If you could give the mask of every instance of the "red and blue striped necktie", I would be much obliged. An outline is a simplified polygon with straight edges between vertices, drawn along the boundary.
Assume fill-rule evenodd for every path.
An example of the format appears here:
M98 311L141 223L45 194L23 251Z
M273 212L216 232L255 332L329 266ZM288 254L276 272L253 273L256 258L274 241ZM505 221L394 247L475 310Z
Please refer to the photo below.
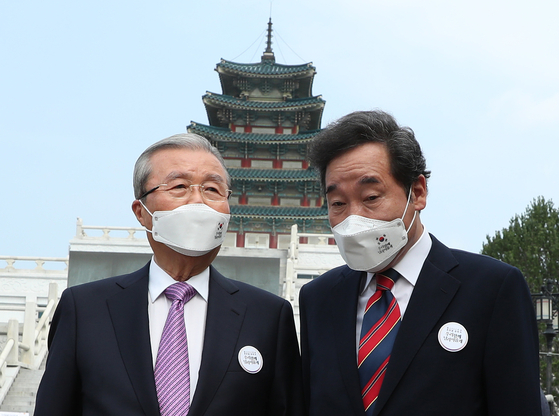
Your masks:
M377 273L376 278L377 287L375 292L370 298L367 303L363 318L358 353L358 366L362 392L362 397L365 410L367 416L372 415L376 401L378 397L390 357L395 338L401 322L401 313L397 302L391 292L395 282L400 275L394 269L389 269L381 273Z

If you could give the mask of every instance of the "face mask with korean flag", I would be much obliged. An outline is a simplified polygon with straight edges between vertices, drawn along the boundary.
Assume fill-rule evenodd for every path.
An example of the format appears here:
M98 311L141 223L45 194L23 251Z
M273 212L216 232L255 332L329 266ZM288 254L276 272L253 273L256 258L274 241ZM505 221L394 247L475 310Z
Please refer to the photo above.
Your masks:
M197 257L206 254L223 243L225 238L230 218L230 214L221 213L204 204L187 204L170 211L156 211L152 214L140 200L142 205L152 217L152 230L145 230L152 233L153 239L184 255Z
M416 212L407 231L403 221L409 205L411 194L411 189L403 216L391 221L376 220L356 215L351 215L332 229L337 244L342 257L351 269L359 271L376 272L384 270L394 259L408 242L408 232L415 220Z

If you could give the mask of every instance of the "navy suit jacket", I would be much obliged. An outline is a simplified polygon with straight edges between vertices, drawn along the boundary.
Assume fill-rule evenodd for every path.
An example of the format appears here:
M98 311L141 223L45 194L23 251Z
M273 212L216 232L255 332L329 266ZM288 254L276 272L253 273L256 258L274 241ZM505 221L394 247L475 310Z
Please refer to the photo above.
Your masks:
M155 387L148 321L148 265L131 274L102 280L69 288L63 294L54 317L49 337L49 354L44 375L37 396L35 416L63 416L90 415L107 416L160 415ZM208 305L205 335L199 378L189 416L206 415L299 415L303 409L299 353L291 305L279 297L246 284L225 278L212 267L210 272ZM260 372L252 375L243 370L238 361L239 350L245 346L254 346L263 356L263 366Z
M538 337L531 297L524 278L518 269L491 258L448 248L432 237L433 245L421 271L398 333L374 414L385 416L419 415L488 416L535 416L541 413L539 382ZM304 286L300 292L301 338L305 398L311 416L364 416L356 359L356 312L360 280L366 275L343 266L332 270ZM439 329L448 322L457 322L465 327L469 336L468 344L461 351L449 352L441 347L438 336Z

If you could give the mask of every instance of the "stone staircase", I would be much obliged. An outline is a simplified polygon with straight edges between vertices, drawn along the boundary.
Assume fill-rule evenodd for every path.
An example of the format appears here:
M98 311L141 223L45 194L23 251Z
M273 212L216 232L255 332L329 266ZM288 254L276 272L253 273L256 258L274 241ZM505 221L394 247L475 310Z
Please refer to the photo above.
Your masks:
M43 374L46 358L45 359L38 370L32 370L24 368L20 368L19 372L6 397L0 405L0 412L8 412L27 413L31 416L33 416L35 407L36 393Z

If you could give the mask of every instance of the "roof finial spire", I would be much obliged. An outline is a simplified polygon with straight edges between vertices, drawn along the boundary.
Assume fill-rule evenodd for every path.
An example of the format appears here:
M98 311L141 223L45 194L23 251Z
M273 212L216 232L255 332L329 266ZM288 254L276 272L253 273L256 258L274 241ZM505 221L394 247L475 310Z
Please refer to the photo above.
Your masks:
M275 57L271 46L272 44L272 21L271 16L269 19L267 32L267 46L262 57L262 62L268 61L274 63L275 61Z

